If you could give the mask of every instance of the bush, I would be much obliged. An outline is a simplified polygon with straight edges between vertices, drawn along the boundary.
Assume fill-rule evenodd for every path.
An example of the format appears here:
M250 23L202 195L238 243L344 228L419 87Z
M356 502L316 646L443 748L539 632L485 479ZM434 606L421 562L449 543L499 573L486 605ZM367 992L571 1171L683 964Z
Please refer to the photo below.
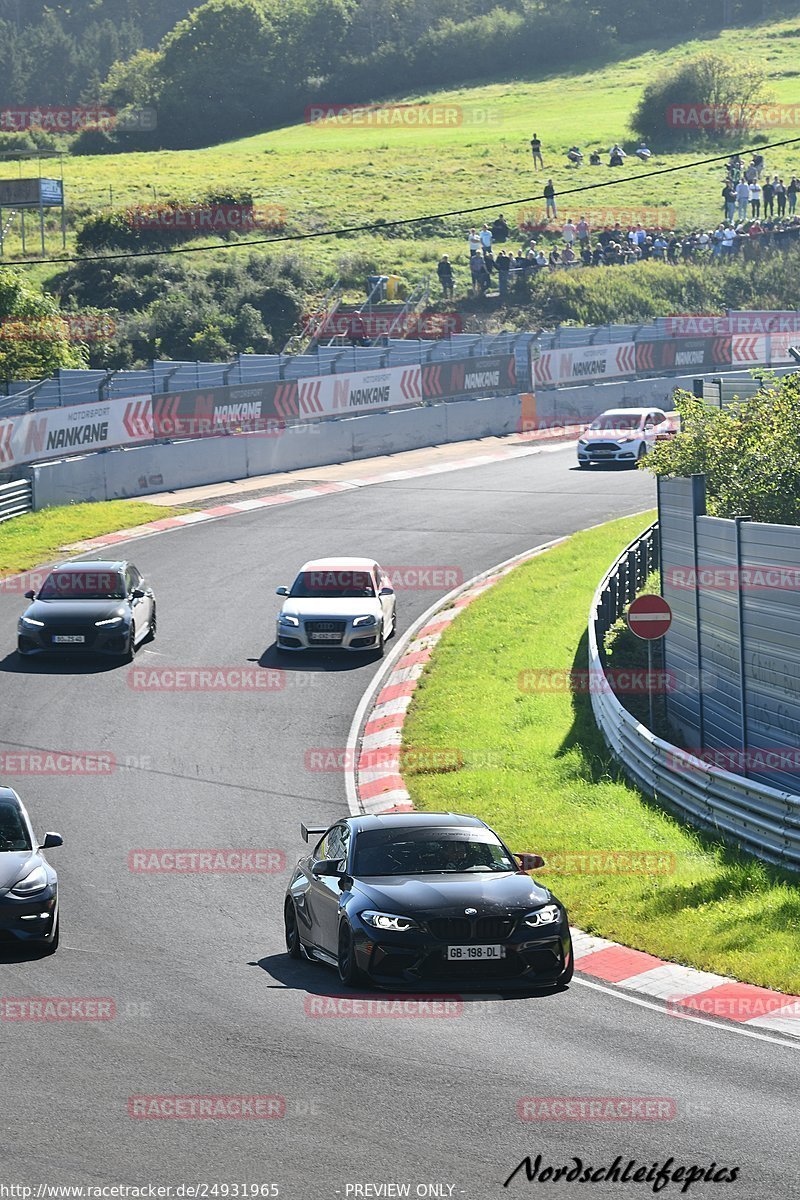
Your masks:
M657 148L671 148L688 143L696 146L699 140L723 141L727 138L740 139L743 131L758 127L758 118L754 107L770 99L764 85L765 75L762 66L719 54L703 53L663 70L646 88L630 120L633 132ZM708 108L715 116L706 124L697 124L702 108Z

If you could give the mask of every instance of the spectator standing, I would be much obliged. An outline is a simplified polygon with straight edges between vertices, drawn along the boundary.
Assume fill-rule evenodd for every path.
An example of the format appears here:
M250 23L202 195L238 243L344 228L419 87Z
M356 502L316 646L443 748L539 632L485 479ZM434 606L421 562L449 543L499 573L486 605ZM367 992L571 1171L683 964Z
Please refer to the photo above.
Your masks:
M782 178L778 178L777 180L773 180L773 191L777 208L777 214L779 218L784 217L786 212L786 186Z
M552 214L553 219L557 217L557 207L555 197L555 189L551 177L543 189L543 193L546 203L546 216L548 220Z
M506 296L508 288L509 271L511 266L511 260L504 250L501 250L495 261L495 265L497 273L499 292L501 299Z
M484 254L492 249L492 234L487 224L484 224L479 234L480 244Z
M760 216L761 193L761 187L756 178L750 185L750 196L751 216L757 218Z
M506 242L510 231L510 229L502 213L495 220L491 227L492 238L494 242L501 244Z
M537 168L543 169L543 161L541 151L541 142L536 133L534 133L530 143L534 168L539 167Z
M588 245L590 233L590 228L585 216L582 214L576 227L576 232L581 246Z
M573 246L577 234L577 230L575 225L569 217L562 228L562 236L565 243L570 246Z
M745 171L744 177L746 182L749 184L755 183L758 178L758 172L754 162L751 161Z
M474 227L469 231L468 241L470 254L473 254L481 249L481 238Z
M473 287L473 291L476 296L483 295L488 287L488 275L484 263L484 259L482 255L476 251L470 258L470 269Z
M788 211L789 215L794 215L796 211L798 189L800 191L800 181L797 177L793 175L786 189L786 195L788 203Z
M728 259L732 258L736 242L736 233L733 227L728 222L723 231L722 248L723 258Z
M760 181L765 164L763 154L757 153L753 155L752 163L756 170L756 178Z
M652 257L658 261L664 261L668 245L667 241L659 231L653 241L652 253Z
M729 180L727 180L724 185L722 190L723 206L723 215L728 222L733 218L736 199L736 192Z
M763 216L773 216L774 206L774 190L772 182L767 178L762 187Z
M738 210L738 220L745 220L747 216L747 209L750 197L750 189L748 183L741 178L736 188L736 199Z
M447 255L443 255L437 266L437 274L441 285L444 298L453 298L454 280L452 266Z

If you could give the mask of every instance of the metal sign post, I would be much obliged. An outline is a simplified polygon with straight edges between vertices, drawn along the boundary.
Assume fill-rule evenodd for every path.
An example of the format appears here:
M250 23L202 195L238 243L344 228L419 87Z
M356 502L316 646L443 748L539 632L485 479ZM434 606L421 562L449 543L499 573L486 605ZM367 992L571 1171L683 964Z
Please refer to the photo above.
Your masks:
M660 640L666 633L671 625L672 613L670 606L661 596L650 594L641 595L631 603L627 611L626 617L629 628L636 637L647 641L648 651L648 670L647 687L648 693L649 727L652 731L654 722L653 685L653 643Z

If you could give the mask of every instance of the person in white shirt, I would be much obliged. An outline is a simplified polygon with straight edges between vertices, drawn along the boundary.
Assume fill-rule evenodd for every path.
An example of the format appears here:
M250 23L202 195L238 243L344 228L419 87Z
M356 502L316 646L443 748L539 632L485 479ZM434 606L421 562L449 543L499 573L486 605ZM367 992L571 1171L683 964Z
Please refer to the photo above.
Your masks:
M470 253L472 253L481 249L481 237L474 228L469 231L468 241Z
M568 218L562 230L563 241L568 245L572 246L574 242L577 230L573 222Z
M646 162L651 156L651 152L643 140L635 152L636 156L642 161Z
M484 252L490 250L492 246L492 235L488 225L484 224L479 236L481 246Z

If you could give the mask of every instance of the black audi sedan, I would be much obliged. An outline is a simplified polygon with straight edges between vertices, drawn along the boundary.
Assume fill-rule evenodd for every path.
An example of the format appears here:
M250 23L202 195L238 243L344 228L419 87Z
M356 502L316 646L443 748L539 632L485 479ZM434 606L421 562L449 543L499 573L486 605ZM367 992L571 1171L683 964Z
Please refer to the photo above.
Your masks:
M38 593L28 591L25 596L32 602L19 619L17 649L21 656L46 652L92 652L116 656L130 662L139 643L155 638L156 631L156 603L154 593L133 563L121 561L66 562L54 568L48 575Z
M0 942L31 942L48 952L54 952L58 946L59 930L58 882L56 873L43 854L44 850L62 845L62 837L56 833L46 833L42 844L38 843L31 822L19 796L12 788L0 786Z
M545 865L540 855L512 853L498 836L478 818L447 813L411 813L344 818L327 829L300 827L305 840L320 834L311 853L299 859L286 891L284 912L287 954L335 965L344 984L368 983L382 987L420 987L485 986L488 982L533 988L565 986L572 978L574 964L567 912L555 896L526 873Z

